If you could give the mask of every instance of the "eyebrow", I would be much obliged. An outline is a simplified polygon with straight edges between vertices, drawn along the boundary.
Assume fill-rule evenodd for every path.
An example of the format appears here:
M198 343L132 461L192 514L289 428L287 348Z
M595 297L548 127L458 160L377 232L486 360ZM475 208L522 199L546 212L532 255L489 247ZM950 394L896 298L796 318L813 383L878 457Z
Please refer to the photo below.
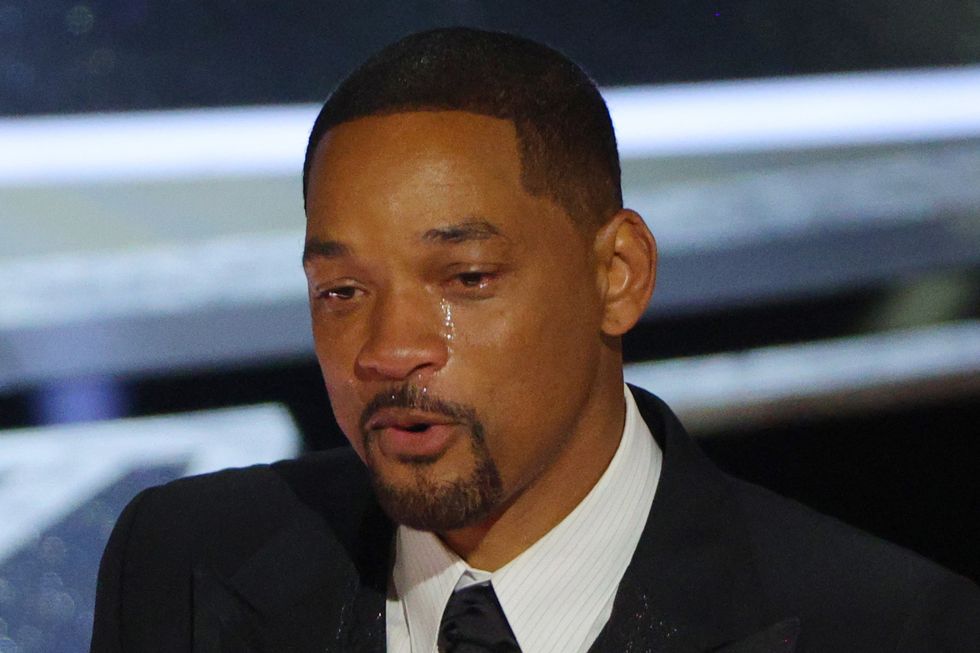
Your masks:
M469 219L461 222L434 228L428 230L422 235L421 239L426 242L435 242L455 244L473 240L485 240L496 237L504 237L499 228L487 220L481 219ZM347 245L338 241L311 238L305 241L302 257L303 265L315 258L335 259L352 254L352 249Z
M350 255L351 251L350 247L338 241L324 241L314 238L306 240L302 256L302 263L306 263L314 258L321 258L332 259L344 256Z
M473 240L485 240L495 237L501 237L502 233L498 227L484 219L468 219L461 222L434 228L427 231L422 235L422 240L426 242L434 242L455 244Z

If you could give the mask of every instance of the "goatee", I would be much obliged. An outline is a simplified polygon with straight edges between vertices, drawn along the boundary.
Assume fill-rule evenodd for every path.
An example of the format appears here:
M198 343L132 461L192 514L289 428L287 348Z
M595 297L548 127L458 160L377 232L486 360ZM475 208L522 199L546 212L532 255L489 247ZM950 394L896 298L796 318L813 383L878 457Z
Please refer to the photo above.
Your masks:
M360 426L366 453L366 462L379 503L393 521L420 530L441 532L469 526L485 520L500 503L503 493L499 472L486 446L484 428L472 407L439 399L411 384L406 384L387 392L379 393L362 411ZM460 424L469 435L473 466L469 473L449 481L433 481L427 472L437 460L426 458L402 460L402 464L415 466L413 481L394 485L378 473L371 444L375 434L365 428L374 413L384 408L405 408L443 415Z

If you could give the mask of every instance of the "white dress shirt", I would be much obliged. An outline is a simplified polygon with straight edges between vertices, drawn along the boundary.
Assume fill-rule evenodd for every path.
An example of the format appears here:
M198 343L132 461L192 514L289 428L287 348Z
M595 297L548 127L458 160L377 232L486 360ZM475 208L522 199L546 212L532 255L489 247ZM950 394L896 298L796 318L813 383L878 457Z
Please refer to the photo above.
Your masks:
M435 653L441 617L452 591L489 579L523 653L586 653L610 617L616 591L635 550L650 511L662 467L662 453L640 415L631 393L625 388L626 416L621 443L604 473L586 497L562 521L530 547L494 573L471 568L433 534L401 526L397 528L392 587L386 606L387 650L394 653Z

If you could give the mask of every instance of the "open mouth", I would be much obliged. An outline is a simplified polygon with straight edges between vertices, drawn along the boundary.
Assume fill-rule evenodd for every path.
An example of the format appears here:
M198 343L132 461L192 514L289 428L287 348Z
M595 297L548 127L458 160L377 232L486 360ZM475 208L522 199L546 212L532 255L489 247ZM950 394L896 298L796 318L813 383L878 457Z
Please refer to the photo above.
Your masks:
M427 411L397 408L389 408L380 410L367 421L366 429L374 434L377 445L386 456L399 459L437 456L444 452L459 435L459 423L449 417Z
M412 433L423 433L436 426L444 426L453 423L451 419L427 412L413 410L407 411L403 409L381 409L368 421L367 430L374 430L394 429Z

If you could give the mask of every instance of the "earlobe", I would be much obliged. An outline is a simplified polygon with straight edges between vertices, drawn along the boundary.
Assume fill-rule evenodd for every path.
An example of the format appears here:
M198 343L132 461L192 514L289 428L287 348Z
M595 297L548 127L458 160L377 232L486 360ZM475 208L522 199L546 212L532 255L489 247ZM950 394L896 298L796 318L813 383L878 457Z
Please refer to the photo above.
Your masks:
M600 274L605 276L600 280L603 291L604 311L602 325L603 333L610 336L621 336L636 324L645 310L654 289L656 274L657 250L655 239L639 214L629 209L622 209L596 234L596 252L600 259Z

